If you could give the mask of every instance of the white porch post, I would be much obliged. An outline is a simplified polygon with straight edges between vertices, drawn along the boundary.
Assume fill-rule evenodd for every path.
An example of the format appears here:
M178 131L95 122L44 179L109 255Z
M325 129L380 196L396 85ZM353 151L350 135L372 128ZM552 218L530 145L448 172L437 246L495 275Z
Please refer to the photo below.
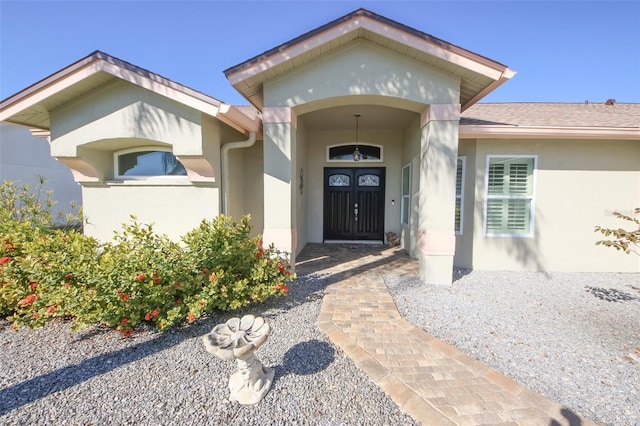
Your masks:
M292 263L294 263L297 242L296 227L295 190L296 186L295 161L297 119L294 111L288 107L264 107L262 116L264 135L263 149L264 155L264 227L263 240L266 245L273 243L277 249L290 253Z
M452 285L453 258L455 253L455 191L460 104L432 104L421 115L421 150L419 176L418 249L421 280L427 284Z

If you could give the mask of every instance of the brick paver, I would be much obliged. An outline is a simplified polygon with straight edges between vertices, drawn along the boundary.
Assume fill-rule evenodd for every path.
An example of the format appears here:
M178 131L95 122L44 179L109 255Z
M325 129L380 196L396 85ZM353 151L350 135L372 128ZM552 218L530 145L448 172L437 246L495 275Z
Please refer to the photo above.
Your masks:
M417 276L417 264L397 248L348 244L332 245L310 244L302 252L296 265L298 273L313 272L325 275L329 281L317 323L321 330L402 408L417 420L426 425L578 425L582 426L595 425L592 421L581 417L517 383L402 319L382 278L383 273Z

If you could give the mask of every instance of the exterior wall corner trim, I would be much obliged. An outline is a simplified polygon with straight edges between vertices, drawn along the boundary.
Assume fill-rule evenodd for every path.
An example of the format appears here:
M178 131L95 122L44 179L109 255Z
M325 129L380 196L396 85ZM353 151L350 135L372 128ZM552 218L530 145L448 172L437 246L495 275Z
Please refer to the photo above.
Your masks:
M461 104L431 104L421 113L421 128L431 121L459 121L461 112Z

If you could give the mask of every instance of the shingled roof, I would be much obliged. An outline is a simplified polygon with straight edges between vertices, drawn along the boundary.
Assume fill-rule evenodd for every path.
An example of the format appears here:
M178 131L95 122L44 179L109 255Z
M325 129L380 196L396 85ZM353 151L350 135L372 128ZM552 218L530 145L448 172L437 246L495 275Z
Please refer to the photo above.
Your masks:
M460 125L492 126L545 127L582 127L640 129L640 104L630 103L616 103L609 105L602 103L480 103L472 106L461 114Z

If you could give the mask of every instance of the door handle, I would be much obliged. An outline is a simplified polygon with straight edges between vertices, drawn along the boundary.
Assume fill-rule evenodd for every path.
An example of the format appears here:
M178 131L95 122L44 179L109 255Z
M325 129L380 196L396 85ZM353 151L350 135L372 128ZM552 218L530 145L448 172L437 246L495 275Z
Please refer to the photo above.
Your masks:
M358 205L356 202L354 205L354 209L355 221L358 221Z

